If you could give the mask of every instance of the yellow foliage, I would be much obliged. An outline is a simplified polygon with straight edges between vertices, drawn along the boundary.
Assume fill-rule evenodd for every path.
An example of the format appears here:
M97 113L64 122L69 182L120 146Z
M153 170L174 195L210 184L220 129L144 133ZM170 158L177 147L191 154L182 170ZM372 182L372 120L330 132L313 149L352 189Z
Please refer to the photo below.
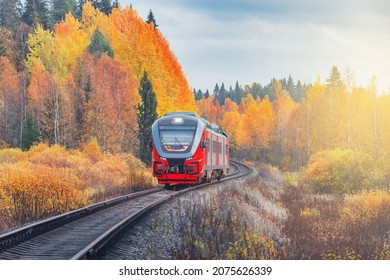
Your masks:
M331 192L346 193L356 192L363 188L371 187L371 178L376 169L375 165L371 157L366 154L357 151L336 149L337 150L328 150L317 153L312 156L309 163L302 176L302 181L314 189L319 192L327 193Z
M310 217L316 218L320 217L320 211L318 209L314 208L310 208L306 207L306 208L301 210L300 215L301 217L306 218L312 218Z
M58 145L49 146L42 143L33 147L28 151L24 152L18 149L4 149L0 151L0 230L22 224L29 221L71 210L90 203L127 193L143 188L158 185L147 167L131 154L102 154L96 139L86 145L82 151L74 150L68 150Z
M20 149L12 148L8 149L6 149L0 150L0 164L5 163L14 163L19 161L23 159L25 155Z
M102 159L102 153L99 145L96 138L93 138L89 143L84 146L83 152L91 161L96 163L98 161Z
M371 191L364 191L356 195L348 196L342 208L341 213L341 222L345 225L347 230L353 229L358 230L368 227L373 223L380 222L386 225L390 224L390 194L384 191L378 190Z

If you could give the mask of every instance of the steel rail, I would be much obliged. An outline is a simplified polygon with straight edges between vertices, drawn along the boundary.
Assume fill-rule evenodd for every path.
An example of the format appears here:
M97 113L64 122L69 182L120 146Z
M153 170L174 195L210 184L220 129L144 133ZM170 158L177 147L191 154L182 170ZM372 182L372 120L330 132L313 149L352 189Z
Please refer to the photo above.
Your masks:
M159 192L166 191L162 187L139 192L123 196L99 203L95 204L34 223L22 227L0 235L0 259L2 258L1 253L15 246L33 238L70 223L96 213L114 206L119 207L120 204L131 203L131 201L136 201L155 194L156 198L144 207L136 206L136 211L111 227L89 244L71 257L71 259L87 259L94 258L99 252L103 248L118 234L131 223L149 211L159 205L172 198L182 194L196 189L203 188L229 180L239 178L246 175L251 172L251 168L236 161L231 161L231 165L236 169L221 180L203 184L173 192L163 193L160 198Z
M203 188L217 184L230 180L240 178L246 176L252 172L252 168L249 167L241 163L234 161L230 161L231 165L235 166L236 170L232 173L228 175L224 178L218 181L214 181L207 183L200 184L194 187L188 188L172 193L172 195L168 196L156 201L123 220L108 230L99 237L92 242L86 247L74 256L73 255L72 260L91 259L96 258L99 254L101 250L115 238L122 231L126 228L133 222L143 215L147 213L153 209L157 206L175 197L194 190L197 189ZM245 171L241 171L240 167L245 169Z

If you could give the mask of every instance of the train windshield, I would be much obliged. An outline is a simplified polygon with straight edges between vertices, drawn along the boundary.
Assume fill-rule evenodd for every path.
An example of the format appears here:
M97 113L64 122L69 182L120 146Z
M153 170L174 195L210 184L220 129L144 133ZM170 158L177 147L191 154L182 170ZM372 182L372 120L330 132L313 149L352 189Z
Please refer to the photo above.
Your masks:
M176 152L185 151L190 148L193 142L195 134L196 129L196 125L159 125L160 140L161 146L165 148L165 150L170 151Z

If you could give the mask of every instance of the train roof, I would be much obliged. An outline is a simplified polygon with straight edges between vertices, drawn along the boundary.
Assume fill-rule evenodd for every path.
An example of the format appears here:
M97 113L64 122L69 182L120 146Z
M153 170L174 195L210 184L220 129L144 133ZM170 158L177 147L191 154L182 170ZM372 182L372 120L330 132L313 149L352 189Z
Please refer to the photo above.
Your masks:
M209 129L228 138L229 138L228 136L218 125L214 124L210 124L210 122L203 118L199 118L196 113L192 112L169 112L164 115L164 117L169 116L180 115L184 115L197 118L199 120Z
M168 112L170 113L166 113L165 116L178 115L185 115L192 116L198 118L198 116L193 112Z

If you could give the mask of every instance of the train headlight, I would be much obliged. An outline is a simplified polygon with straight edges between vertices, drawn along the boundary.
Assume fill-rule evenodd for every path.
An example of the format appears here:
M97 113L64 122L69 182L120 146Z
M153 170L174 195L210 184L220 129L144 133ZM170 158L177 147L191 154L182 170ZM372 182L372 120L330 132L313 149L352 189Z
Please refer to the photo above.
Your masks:
M172 120L172 124L183 124L184 123L184 119L181 117L174 117Z
M192 157L188 157L190 158L186 158L186 160L192 160L194 158Z

